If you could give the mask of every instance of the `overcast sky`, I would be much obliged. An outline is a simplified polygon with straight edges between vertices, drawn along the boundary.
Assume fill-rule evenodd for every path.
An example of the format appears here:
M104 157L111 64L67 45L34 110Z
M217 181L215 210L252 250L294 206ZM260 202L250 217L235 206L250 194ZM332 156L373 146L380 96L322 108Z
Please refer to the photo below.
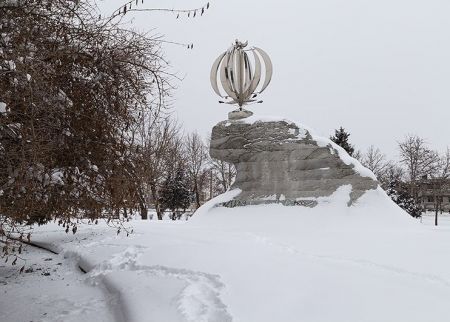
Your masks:
M364 150L373 143L391 158L397 158L397 142L409 133L422 135L434 148L443 151L450 142L450 0L293 0L289 1L247 0L210 0L211 6L203 17L177 19L171 14L141 12L133 13L133 24L136 29L149 30L154 28L169 41L194 43L194 50L190 51L174 45L164 45L165 52L174 72L185 79L176 83L174 110L187 131L196 130L206 137L215 123L226 118L231 106L220 104L209 83L209 72L214 59L229 47L236 38L264 49L271 57L274 67L273 81L261 96L265 103L249 107L256 115L274 115L286 117L311 127L320 135L329 136L336 127L343 126L351 133L351 142L359 149ZM208 0L144 0L144 6L159 8L195 8L205 4ZM102 10L112 11L124 1L102 0Z

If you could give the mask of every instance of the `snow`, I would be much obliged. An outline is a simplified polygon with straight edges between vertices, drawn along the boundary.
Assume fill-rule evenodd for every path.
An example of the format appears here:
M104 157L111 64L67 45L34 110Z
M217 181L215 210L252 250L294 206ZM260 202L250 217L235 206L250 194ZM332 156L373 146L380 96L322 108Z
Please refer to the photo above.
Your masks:
M238 188L235 189L231 190L230 190L224 193L213 198L201 206L195 213L196 216L200 216L209 212L210 211L218 205L218 204L227 202L231 200L242 192L242 190Z
M253 115L251 116L240 120L238 121L247 124L253 124L259 122L275 122L284 121L288 123L292 123L293 122L289 120L282 117L277 116L273 116L267 115L266 116L262 115Z
M372 179L377 180L376 176L370 170L365 167L357 160L353 158L341 147L329 139L317 136L310 132L312 136L314 141L316 141L318 145L323 147L327 147L331 146L335 150L337 151L339 156L344 163L348 165L353 165L354 167L353 169L363 177L368 177Z
M8 64L10 70L16 70L16 66L15 62L11 60L4 61L6 62L4 63Z
M263 197L261 197L260 200L269 201L273 201L277 200L277 195L275 194L271 195L270 195Z
M450 241L450 221L443 227L435 227L412 218L394 204L381 188L369 191L350 207L346 206L352 186L342 186L330 198L321 198L317 207L288 207L276 204L228 208L215 206L236 196L241 191L233 190L208 202L188 221L131 221L135 233L127 237L104 225L80 227L75 235L65 234L59 226L49 225L36 228L32 240L60 252L60 256L75 260L87 272L86 283L106 290L109 298L118 299L112 306L116 320L132 321L310 321L340 321L351 322L372 321L445 322L450 314L450 259L447 254ZM76 295L66 294L75 302ZM8 296L8 302L16 300ZM79 321L88 321L80 316Z
M1 292L0 307L0 321L5 322L30 321L49 322L60 322L96 321L103 322L113 321L115 315L109 309L114 306L115 298L113 294L108 294L106 290L98 287L93 287L76 265L76 259L68 257L59 256L33 247L27 247L22 254L26 261L26 268L23 274L18 274L19 267L6 264L0 264L0 288Z
M54 170L51 175L51 181L53 184L57 184L62 185L64 184L63 177L64 179L64 175L62 171L60 170Z
M6 113L6 105L7 107L6 103L2 102L0 102L0 113Z

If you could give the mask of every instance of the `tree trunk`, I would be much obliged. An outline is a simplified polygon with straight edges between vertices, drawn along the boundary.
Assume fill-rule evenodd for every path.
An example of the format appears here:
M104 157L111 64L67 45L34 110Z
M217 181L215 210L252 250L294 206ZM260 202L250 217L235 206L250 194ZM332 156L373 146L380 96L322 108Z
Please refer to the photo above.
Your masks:
M155 205L156 208L155 209L157 213L157 216L158 220L163 220L163 214L160 208L160 207L159 203Z
M434 197L435 213L435 226L439 225L438 224L438 201L437 197L436 188L434 190Z
M226 192L228 188L227 185L226 175L224 172L222 175L222 182L223 192Z
M143 220L147 220L148 218L148 210L146 206L142 203L140 205L140 209L141 219Z
M213 173L211 169L210 171L210 199L214 198L213 197Z
M159 200L157 193L156 187L155 184L150 184L150 187L151 191L155 206L155 210L156 210L158 220L162 220L162 213L160 209Z
M438 226L438 211L436 207L435 216L435 226Z
M148 218L148 211L145 199L145 195L141 187L138 190L138 196L139 204L141 219L143 220L147 220Z
M198 189L198 185L196 181L195 183L194 190L195 191L196 203L196 208L198 209L200 206L200 197Z

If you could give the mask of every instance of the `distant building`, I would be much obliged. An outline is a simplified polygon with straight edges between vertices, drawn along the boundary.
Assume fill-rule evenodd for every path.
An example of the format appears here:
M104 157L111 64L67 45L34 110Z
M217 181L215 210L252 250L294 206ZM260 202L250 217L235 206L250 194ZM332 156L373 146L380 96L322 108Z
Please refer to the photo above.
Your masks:
M419 200L424 211L435 211L437 200L437 207L439 211L444 212L450 212L450 179L430 179L423 177L419 184L419 190L418 194Z

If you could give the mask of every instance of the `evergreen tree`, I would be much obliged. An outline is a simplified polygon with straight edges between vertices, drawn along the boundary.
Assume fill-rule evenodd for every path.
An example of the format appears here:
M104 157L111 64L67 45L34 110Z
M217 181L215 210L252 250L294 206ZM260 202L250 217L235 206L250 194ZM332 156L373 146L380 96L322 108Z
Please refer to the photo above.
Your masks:
M170 173L164 183L160 192L160 204L163 209L170 209L172 212L172 220L179 219L179 215L177 218L176 212L179 208L185 210L189 206L191 199L191 195L186 175L180 166L176 171L175 175Z
M347 153L351 156L353 155L354 151L354 147L348 141L350 134L346 132L344 128L342 127L341 127L337 130L335 130L335 135L330 137L331 140L338 145L345 149Z
M386 192L393 201L400 207L413 217L421 217L421 208L419 204L415 200L405 189L400 189L400 182L396 181L391 181L388 185Z

